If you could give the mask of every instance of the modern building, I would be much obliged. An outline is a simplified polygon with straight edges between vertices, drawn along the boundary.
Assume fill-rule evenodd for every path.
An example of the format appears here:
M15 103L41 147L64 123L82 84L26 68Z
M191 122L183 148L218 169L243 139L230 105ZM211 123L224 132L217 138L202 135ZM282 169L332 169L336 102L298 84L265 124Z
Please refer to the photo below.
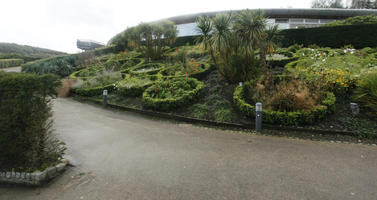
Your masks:
M92 40L88 40L78 39L77 42L77 48L78 48L82 50L91 50L105 46L106 45Z
M350 17L366 15L377 15L377 10L363 9L261 9L264 13L266 17L269 25L278 24L280 30L281 29L299 28L308 27L317 27L321 25L339 20L343 20ZM177 25L178 33L178 37L187 36L197 35L196 30L196 26L195 22L197 17L202 16L214 17L220 13L227 13L231 12L236 13L240 12L242 10L236 10L232 11L224 11L201 13L185 15L177 16L166 19L172 21Z

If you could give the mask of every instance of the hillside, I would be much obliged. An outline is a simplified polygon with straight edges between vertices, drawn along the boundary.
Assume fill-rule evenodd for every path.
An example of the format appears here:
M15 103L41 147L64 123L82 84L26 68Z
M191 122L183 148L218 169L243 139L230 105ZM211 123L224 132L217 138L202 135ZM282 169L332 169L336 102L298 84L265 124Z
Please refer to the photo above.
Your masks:
M0 43L0 59L7 59L20 58L25 60L26 62L48 57L65 54L67 53L52 50L43 48L29 46L27 45L21 45L13 43Z

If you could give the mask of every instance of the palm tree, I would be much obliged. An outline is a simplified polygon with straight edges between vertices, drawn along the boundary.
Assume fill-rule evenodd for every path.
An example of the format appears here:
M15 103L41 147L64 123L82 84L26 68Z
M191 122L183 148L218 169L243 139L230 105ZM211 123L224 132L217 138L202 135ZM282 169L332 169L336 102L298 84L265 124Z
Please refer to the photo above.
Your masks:
M242 40L244 50L247 62L251 62L252 57L254 56L254 52L257 44L262 40L267 21L262 11L260 10L256 11L252 11L247 9L247 10L243 11L235 18L234 25L234 29L238 35L239 35Z
M196 23L197 26L196 31L200 36L196 39L196 43L202 45L206 51L209 50L210 52L211 58L213 61L216 67L217 68L218 68L214 54L213 49L211 42L211 33L213 29L212 23L210 19L206 16L201 16L197 18Z
M275 45L274 41L275 41L278 35L279 30L278 29L278 25L276 24L273 26L271 26L267 29L266 29L260 45L261 51L261 58L262 62L264 65L265 66L267 65L266 61L266 57L268 54L270 55L274 53L275 51Z
M212 20L213 26L213 33L211 38L212 44L215 50L219 52L220 56L223 56L228 57L230 48L230 40L232 32L231 33L232 14L219 14Z

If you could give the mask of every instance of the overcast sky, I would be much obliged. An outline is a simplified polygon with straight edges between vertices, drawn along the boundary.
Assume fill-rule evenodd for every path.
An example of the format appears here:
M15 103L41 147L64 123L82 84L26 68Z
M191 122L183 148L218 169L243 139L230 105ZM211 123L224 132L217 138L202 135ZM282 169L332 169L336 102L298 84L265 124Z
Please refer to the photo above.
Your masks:
M76 47L76 39L90 39L104 43L106 43L111 37L129 27L136 25L141 22L147 22L179 15L210 11L233 10L251 8L309 8L311 0L220 0L208 1L202 0L190 0L186 1L176 0L69 0L1 0L0 9L0 42L6 42L22 44L52 49L70 53L74 53L79 51Z

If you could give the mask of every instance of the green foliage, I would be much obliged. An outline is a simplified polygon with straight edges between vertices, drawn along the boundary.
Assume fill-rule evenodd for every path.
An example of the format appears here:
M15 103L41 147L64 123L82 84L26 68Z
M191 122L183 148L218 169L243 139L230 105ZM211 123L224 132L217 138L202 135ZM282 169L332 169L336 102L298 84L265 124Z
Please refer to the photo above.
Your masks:
M372 116L377 117L377 70L373 71L370 71L366 73L362 74L361 78L357 85L357 87L354 92L354 100L363 104L367 109Z
M342 26L320 27L313 28L291 29L282 30L281 32L282 38L281 42L282 46L286 47L295 44L301 44L305 46L315 44L322 47L327 47L338 48L350 44L356 48L373 47L377 46L376 34L377 30L377 24L364 24L360 25L348 25Z
M204 118L207 114L209 111L209 109L207 105L205 104L201 104L197 103L199 104L194 104L192 107L192 113L193 117L197 118L201 119L199 118Z
M116 89L115 83L122 79L121 73L119 72L106 72L102 74L97 76L90 77L85 80L79 79L77 81L76 86L73 87L71 91L76 94L83 96L94 96L101 95L103 91L103 90L107 89L109 93L115 91Z
M233 83L249 80L258 76L262 71L266 70L267 65L266 60L267 54L272 54L274 51L274 44L277 34L277 26L267 29L266 23L267 23L263 13L259 10L257 11L245 10L236 15L230 14L219 14L211 20L205 17L199 17L197 20L198 33L202 34L198 38L198 40L204 48L209 51L212 60L220 73L228 82Z
M61 56L52 57L44 59L38 60L21 65L23 72L39 74L45 74L52 73L64 77L69 75L80 68L80 65L84 65L88 60L92 60L94 56L99 56L107 53L116 51L113 46L109 46L101 48L81 53Z
M352 25L356 25L373 24L377 24L377 16L375 15L365 15L363 16L359 16L351 17L341 21L336 21L331 23L325 24L322 26L330 27L337 26Z
M22 70L23 72L39 74L46 74L50 73L58 75L62 77L68 76L70 74L74 71L76 70L76 61L77 55L69 55L67 56L61 56L43 59L32 62L27 63L22 65Z
M0 68L4 68L11 67L19 66L24 63L24 60L22 59L0 59Z
M46 75L38 76L30 74L16 73L4 73L0 72L0 163L0 171L5 171L16 170L27 171L39 169L46 165L50 165L58 160L63 154L65 149L60 145L62 144L51 136L51 112L50 101L56 94L55 88L60 85L59 77L52 75Z
M363 50L348 49L339 49L335 50L327 49L312 49L304 48L296 52L299 59L286 65L286 70L293 75L311 82L321 83L322 84L338 94L345 93L355 86L356 83L359 78L361 73L377 65L377 59L371 54L363 53Z
M135 97L137 96L141 96L145 89L152 85L154 82L153 78L151 77L129 77L131 78L127 78L116 83L116 88L117 86L118 93L124 96L131 96Z
M177 78L169 80L157 82L145 90L142 97L143 101L143 107L150 108L156 110L161 110L166 111L178 108L183 106L188 105L199 99L202 93L204 87L203 83L193 78Z
M173 44L176 38L177 32L176 27L173 22L167 21L160 21L155 23L142 23L135 27L129 28L113 37L109 42L109 43L117 46L124 50L128 49L131 50L136 49L141 51L146 58L151 58L155 60L161 59L168 48L165 47Z
M332 93L327 93L325 97L322 102L322 105L315 108L309 111L284 112L280 111L276 111L265 109L264 108L262 113L263 121L264 122L272 124L293 125L309 124L313 124L313 123L323 119L328 113L332 112L335 104L335 95ZM255 106L251 105L245 101L245 87L239 86L235 88L233 99L234 103L242 113L249 117L255 117Z

